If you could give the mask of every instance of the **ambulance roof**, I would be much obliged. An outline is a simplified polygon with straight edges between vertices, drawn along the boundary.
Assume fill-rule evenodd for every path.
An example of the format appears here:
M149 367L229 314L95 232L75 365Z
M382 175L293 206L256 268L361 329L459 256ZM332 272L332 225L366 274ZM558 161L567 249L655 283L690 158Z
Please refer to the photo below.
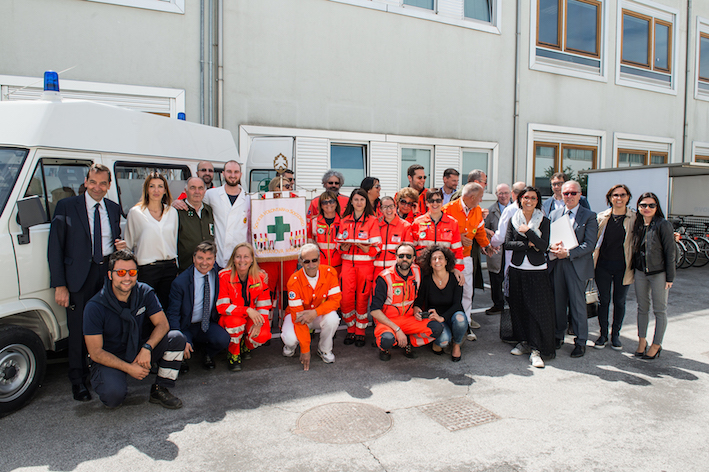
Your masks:
M72 149L98 152L196 159L223 162L233 159L238 161L238 152L231 133L227 130L213 127L88 101L76 100L49 101L44 100L0 102L0 146L41 147L60 149Z

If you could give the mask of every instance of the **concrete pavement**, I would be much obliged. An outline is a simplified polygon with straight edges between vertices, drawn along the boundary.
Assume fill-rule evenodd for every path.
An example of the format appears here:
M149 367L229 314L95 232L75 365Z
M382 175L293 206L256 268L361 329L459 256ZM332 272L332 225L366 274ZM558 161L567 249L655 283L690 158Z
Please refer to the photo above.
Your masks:
M434 356L427 347L416 350L420 356L412 361L396 350L388 363L379 361L369 329L366 347L343 346L341 330L335 342L336 363L327 365L314 355L310 372L303 372L297 358L282 358L280 340L258 349L240 373L230 373L223 358L214 372L202 371L197 361L172 391L182 399L185 407L173 412L147 402L150 381L130 382L129 397L123 407L109 412L96 398L87 404L72 401L64 361L50 365L43 388L27 407L0 420L0 470L163 471L416 471L420 470L449 471L708 471L709 369L709 317L707 279L709 268L680 270L670 295L668 328L661 358L647 362L631 356L636 347L635 300L632 287L628 295L627 314L622 333L623 351L595 350L590 344L583 359L570 359L571 337L545 369L533 369L526 356L510 356L510 345L498 341L498 316L476 315L478 340L464 344L462 362L452 363L448 356ZM471 419L471 412L490 414L491 422L452 431L439 422L450 404L448 426ZM371 414L347 414L347 404L369 404ZM326 407L338 413L314 424L306 420ZM490 307L489 292L476 292L475 307ZM369 427L382 427L377 438L363 438ZM318 441L303 431L307 427L324 432ZM592 341L599 333L596 319L589 321Z

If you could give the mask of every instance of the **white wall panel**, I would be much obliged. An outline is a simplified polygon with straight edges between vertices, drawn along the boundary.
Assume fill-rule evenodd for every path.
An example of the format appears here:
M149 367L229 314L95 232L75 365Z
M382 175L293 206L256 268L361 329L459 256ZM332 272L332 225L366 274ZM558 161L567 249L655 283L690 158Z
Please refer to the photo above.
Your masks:
M399 169L400 165L399 152L399 147L397 143L370 141L370 170L369 175L379 179L381 187L381 196L394 196L399 188Z
M330 145L328 139L318 138L310 138L296 137L295 152L295 174L298 186L313 192L313 195L308 195L309 199L323 192L322 177L329 167L329 153Z
M434 175L431 180L433 186L440 188L443 184L443 172L448 168L454 168L460 172L461 166L461 147L443 146L436 146L434 153Z

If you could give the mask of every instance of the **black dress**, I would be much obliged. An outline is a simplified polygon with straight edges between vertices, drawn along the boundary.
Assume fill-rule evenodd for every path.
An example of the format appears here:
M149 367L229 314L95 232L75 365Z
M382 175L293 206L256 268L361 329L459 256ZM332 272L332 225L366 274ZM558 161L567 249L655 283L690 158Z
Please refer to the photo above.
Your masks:
M509 279L509 302L514 336L517 341L526 341L532 349L539 350L542 355L552 357L555 353L555 341L554 337L555 325L554 299L547 269L526 269L510 266L508 275ZM540 226L541 237L536 235L532 230L527 231L526 235L517 232L511 222L508 226L504 248L513 251L512 262L521 265L526 255L528 262L534 266L541 266L546 262L543 256L549 246L550 230L550 220L544 217ZM534 247L527 245L531 241Z

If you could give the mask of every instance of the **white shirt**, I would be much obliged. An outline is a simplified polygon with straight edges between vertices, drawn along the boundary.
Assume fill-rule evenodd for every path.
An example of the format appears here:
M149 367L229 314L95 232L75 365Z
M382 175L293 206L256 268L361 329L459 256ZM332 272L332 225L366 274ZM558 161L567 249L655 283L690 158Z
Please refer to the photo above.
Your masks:
M501 215L498 224L498 229L490 240L491 245L498 247L504 243L508 225L512 217L520 209L516 202L511 202L504 210ZM505 250L505 261L504 274L506 274L511 262L512 254L512 250Z
M201 323L203 310L204 294L204 279L205 275L198 271L196 267L194 269L194 280L193 309L191 321L193 323ZM206 274L209 278L210 300L210 308L214 303L216 282L214 274L211 270Z
M559 208L561 208L565 206L563 198L557 200L553 195L551 198L552 202L549 215L550 214L555 210Z
M575 217L578 211L579 205L575 205L577 206L572 209L568 209L567 207L564 207L564 214L566 214L570 211L572 212L568 215L571 223L572 229L575 222Z
M128 248L132 250L136 256L139 265L146 265L157 261L177 259L178 214L176 209L168 205L159 222L154 218L147 207L143 209L138 204L129 211L125 228L125 238Z
M250 202L247 193L242 188L233 206L226 192L225 185L207 190L203 202L212 207L215 229L215 242L217 246L217 253L216 262L220 266L225 268L235 246L242 242L251 242L249 227L250 209Z
M313 289L315 289L319 278L319 270L314 277L311 277L306 274L308 273L305 273L306 278Z
M85 196L89 225L89 233L91 237L93 249L94 222L95 206L98 202L99 206L99 211L101 224L102 246L102 252L103 256L108 256L114 252L114 242L110 222L104 200L102 198L100 202L95 201L86 191Z
M441 189L443 197L443 200L442 204L444 205L450 202L452 196L456 191L455 189L448 193L445 192L445 187L442 187Z

